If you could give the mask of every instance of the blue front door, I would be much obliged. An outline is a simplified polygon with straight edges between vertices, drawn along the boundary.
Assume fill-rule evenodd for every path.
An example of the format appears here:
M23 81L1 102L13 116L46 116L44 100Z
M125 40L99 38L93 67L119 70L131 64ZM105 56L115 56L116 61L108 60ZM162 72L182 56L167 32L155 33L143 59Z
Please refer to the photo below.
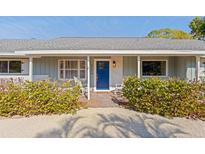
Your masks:
M96 64L96 89L99 90L109 90L109 61L97 61Z

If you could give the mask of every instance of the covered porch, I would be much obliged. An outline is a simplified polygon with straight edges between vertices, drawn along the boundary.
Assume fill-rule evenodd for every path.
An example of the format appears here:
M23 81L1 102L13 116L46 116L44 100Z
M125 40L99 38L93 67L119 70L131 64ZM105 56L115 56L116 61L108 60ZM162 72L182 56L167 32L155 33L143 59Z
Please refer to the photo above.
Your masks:
M88 56L53 56L29 57L29 76L31 81L41 80L45 78L49 78L53 80L58 80L62 81L67 80L72 80L75 76L81 81L83 85L87 90L87 99L90 100L92 96L91 92L109 92L115 89L116 85L122 84L124 77L132 75L136 76L139 78L155 77L159 77L163 79L174 78L172 77L182 79L189 81L194 80L200 80L204 75L205 67L204 62L204 58L199 56L171 56L135 55L129 56L131 55L109 55L111 56L104 55L96 56L92 55Z
M90 100L92 96L91 92L109 92L115 89L116 85L122 84L123 80L126 76L137 76L138 78L157 77L164 79L173 78L173 77L186 80L198 80L205 76L205 61L201 51L171 51L167 52L163 51L145 50L147 51L135 50L80 50L76 51L58 50L40 50L36 51L15 51L15 57L9 58L11 57L2 58L2 61L7 61L8 72L0 75L1 78L15 78L20 77L26 80L35 81L39 80L50 79L54 81L59 80L57 81L73 80L75 77L79 79L87 90L87 99ZM9 68L10 61L20 61L19 66L16 66L20 72L14 73L9 73L10 66Z

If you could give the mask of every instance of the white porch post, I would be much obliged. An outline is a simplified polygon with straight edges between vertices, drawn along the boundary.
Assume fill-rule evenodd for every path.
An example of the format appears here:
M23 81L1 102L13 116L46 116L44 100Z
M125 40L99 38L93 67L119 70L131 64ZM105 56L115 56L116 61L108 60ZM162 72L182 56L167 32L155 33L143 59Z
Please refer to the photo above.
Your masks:
M87 91L87 97L89 101L90 99L90 56L87 56L87 89L88 93Z
M140 78L141 74L140 76L141 72L141 63L140 56L138 56L137 59L137 77Z
M32 81L33 81L33 57L29 57L29 80Z
M200 56L196 56L196 80L199 81L200 79Z

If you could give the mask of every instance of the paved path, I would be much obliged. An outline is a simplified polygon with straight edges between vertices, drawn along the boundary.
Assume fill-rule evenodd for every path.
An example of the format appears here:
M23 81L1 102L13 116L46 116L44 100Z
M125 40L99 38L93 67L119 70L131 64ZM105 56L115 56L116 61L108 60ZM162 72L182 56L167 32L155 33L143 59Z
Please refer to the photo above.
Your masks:
M79 100L82 102L84 102L84 105L85 103L87 107L97 108L112 107L116 107L120 106L112 101L112 95L114 95L110 92L91 92L91 100L89 101L88 102L87 98L83 97Z
M76 115L68 115L36 116L28 118L6 119L0 119L0 137L205 137L205 122L198 120L191 120L183 118L175 118L170 120L159 116L140 113L116 107L110 108L92 108L80 110Z

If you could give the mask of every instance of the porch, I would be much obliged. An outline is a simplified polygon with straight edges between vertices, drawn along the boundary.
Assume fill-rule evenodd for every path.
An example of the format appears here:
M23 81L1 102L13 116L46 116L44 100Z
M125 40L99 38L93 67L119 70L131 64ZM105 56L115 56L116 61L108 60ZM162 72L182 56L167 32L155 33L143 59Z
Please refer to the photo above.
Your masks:
M0 78L22 78L26 80L34 81L47 79L63 81L66 80L73 80L74 77L76 77L83 83L83 87L87 89L87 99L92 101L94 107L96 102L101 102L101 98L106 97L102 94L97 96L94 92L109 92L115 89L116 84L121 84L124 77L134 75L139 78L143 78L156 76L165 79L169 78L174 77L186 80L198 80L205 75L205 66L205 61L203 57L186 55L182 56L172 55L118 55L111 55L111 53L107 55L104 54L96 56L94 55L85 56L81 55L58 55L60 56L52 55L33 55L26 58L4 59L4 61L8 60L8 73L1 73ZM22 61L19 70L22 72L14 73L9 73L9 67L10 61ZM110 102L109 99L105 101ZM92 96L94 98L91 100ZM108 98L110 97L108 94ZM107 104L103 104L106 106Z

